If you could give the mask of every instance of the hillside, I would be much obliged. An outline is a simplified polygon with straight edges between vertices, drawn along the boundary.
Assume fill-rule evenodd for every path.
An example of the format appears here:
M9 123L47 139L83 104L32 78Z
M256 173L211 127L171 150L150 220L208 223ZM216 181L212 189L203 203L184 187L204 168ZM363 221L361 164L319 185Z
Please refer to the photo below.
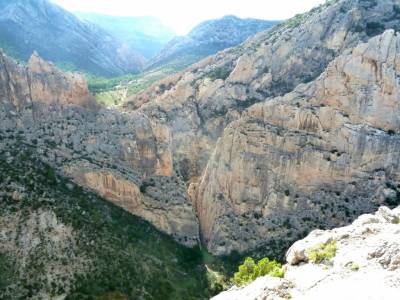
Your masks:
M362 0L343 0L330 2L277 26L272 30L260 33L239 46L219 53L202 61L183 72L159 82L126 103L125 109L143 113L171 129L171 145L174 167L182 176L188 186L188 194L196 209L202 242L215 254L254 251L278 255L293 241L305 235L311 228L340 226L349 222L358 215L372 211L381 203L395 201L398 190L398 124L380 109L387 106L395 115L398 110L398 97L397 64L395 60L384 61L386 53L397 58L398 48L387 49L387 45L395 45L397 39L393 32L373 41L368 56L346 57L352 50L372 37L383 33L386 28L399 28L399 2L395 0L373 2ZM327 67L340 55L351 60L349 64ZM325 70L330 84L314 82ZM292 103L282 104L287 99L292 99ZM380 76L383 66L388 69ZM283 98L275 98L294 91Z
M4 49L6 53L21 61L26 62L35 50L46 59L52 61L64 69L77 70L103 76L117 76L132 72L140 71L144 62L143 58L104 30L92 24L83 22L73 15L47 0L18 0L12 1L0 0L0 47Z
M172 29L169 28L162 24L161 21L153 17L134 17L112 16L92 13L80 12L75 12L74 14L83 20L86 20L97 25L110 33L124 43L147 59L153 58L175 35Z
M271 27L280 22L259 20L253 19L242 19L232 16L227 16L221 19L206 21L195 27L187 36L181 37L176 37L172 40L162 49L158 55L147 62L147 67L141 74L130 76L126 76L109 80L95 78L90 81L90 87L99 103L109 106L119 105L123 102L146 89L156 82L179 72L194 63L209 55L214 54L219 51L239 44L253 34ZM96 21L96 15L91 15L92 22L100 24L107 19ZM126 35L126 30L117 29L121 33L115 32L116 36ZM108 21L114 22L114 17L109 17ZM119 21L115 19L115 23L119 26ZM113 27L115 25L110 24L105 26Z
M176 37L165 46L156 57L147 64L147 70L165 65L178 65L182 64L186 67L198 61L207 56L230 47L235 46L241 43L249 37L259 32L267 29L279 23L278 21L269 21L253 19L241 19L234 16L226 16L220 19L206 21L198 25L189 33L185 36Z
M209 295L208 284L200 250L185 248L157 230L150 224L108 203L96 195L83 189L62 177L58 176L52 168L39 159L34 147L16 142L13 137L1 135L2 143L0 150L0 270L0 299L52 299L56 296L69 299L146 299L205 299Z
M168 146L160 140L166 134L165 129L151 123L145 116L138 114L125 114L100 109L88 91L84 78L78 74L63 72L34 54L25 67L0 53L0 207L0 299L51 299L58 297L69 299L206 299L216 292L210 273L213 268L223 271L231 264L212 257L198 247L198 228L193 209L184 195L184 187L177 176L172 175Z

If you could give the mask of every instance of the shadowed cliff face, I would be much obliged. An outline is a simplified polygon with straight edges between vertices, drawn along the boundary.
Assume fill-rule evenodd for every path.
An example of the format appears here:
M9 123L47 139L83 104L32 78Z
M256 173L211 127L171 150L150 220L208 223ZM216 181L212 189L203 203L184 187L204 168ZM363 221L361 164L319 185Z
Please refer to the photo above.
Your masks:
M377 205L399 201L400 167L399 157L400 153L400 37L390 30L347 52L330 63L325 72L314 82L297 87L292 93L253 106L246 111L239 120L231 123L224 131L194 193L203 241L213 252L222 254L234 250L245 251L266 245L274 240L283 241L293 239L305 230L321 226L332 227L351 221L357 213L372 211Z

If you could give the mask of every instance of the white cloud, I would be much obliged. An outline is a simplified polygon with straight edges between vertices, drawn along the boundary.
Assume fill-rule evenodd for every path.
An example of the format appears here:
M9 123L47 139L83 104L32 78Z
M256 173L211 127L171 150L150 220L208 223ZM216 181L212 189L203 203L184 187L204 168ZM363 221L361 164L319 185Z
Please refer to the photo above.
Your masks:
M244 18L248 17L255 18L275 20L280 20L289 18L299 13L305 12L313 7L325 2L325 0L195 0L131 0L51 0L69 10L74 11L87 11L113 15L130 16L154 16L160 19L167 25L175 29L178 34L186 34L189 30L202 21L215 18L219 18L225 15L235 15Z

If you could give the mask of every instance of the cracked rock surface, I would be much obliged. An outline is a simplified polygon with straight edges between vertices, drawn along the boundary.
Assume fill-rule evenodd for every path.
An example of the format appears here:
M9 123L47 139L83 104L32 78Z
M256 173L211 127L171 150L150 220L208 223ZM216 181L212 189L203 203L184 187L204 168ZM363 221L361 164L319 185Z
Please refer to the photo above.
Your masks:
M281 279L269 277L261 277L249 285L243 288L233 288L216 296L211 300L272 300L293 299L297 300L338 299L350 300L355 299L388 300L397 299L400 288L400 207L392 210L386 207L380 207L376 213L363 215L348 226L325 231L319 230L313 231L304 239L293 244L286 254L287 263L285 277ZM328 264L316 264L309 262L305 254L309 249L329 241L336 241L337 250L335 255Z

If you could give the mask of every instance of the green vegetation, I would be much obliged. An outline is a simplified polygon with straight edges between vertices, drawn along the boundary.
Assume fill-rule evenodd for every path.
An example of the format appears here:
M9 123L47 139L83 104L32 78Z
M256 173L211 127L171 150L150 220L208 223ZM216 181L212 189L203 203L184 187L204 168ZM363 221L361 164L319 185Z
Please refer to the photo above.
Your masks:
M15 281L15 276L13 270L13 264L8 256L2 253L0 253L0 291L4 290L5 288L11 284L13 284L14 279ZM1 295L0 293L0 297L1 299Z
M0 204L0 217L13 216L20 220L16 228L24 228L27 219L33 212L50 210L56 214L58 221L74 228L74 237L77 247L66 250L63 257L48 255L45 236L41 238L41 246L32 250L24 263L23 271L14 278L13 272L21 263L17 258L10 269L12 258L0 254L0 281L1 291L7 290L10 294L19 295L21 299L26 299L40 291L47 291L53 295L59 295L65 288L65 279L61 278L57 284L47 282L48 269L44 267L60 264L74 268L73 263L76 257L87 258L90 262L89 272L82 272L75 270L71 288L66 299L153 299L172 300L207 299L225 287L224 271L228 270L226 262L204 253L198 248L189 249L175 242L171 237L160 232L147 222L113 205L94 194L57 175L53 168L36 158L34 149L19 143L7 146L5 150L0 150L0 188L2 192ZM24 187L24 198L17 202L11 198L14 186ZM12 162L7 160L8 153L15 158ZM0 298L6 297L0 292ZM7 279L12 278L12 285Z
M359 270L359 265L357 263L353 262L350 266L350 269L355 272Z
M232 68L229 66L225 66L227 65L220 67L213 70L206 75L206 77L210 78L213 82L214 81L218 79L226 80L229 76L232 71Z
M233 279L232 278L233 283L239 286L245 285L253 281L257 278L262 276L269 275L275 277L283 278L285 271L281 264L272 259L272 261L267 258L262 259L256 263L253 258L247 257L242 265L239 266L238 272L235 273Z
M366 32L369 37L374 36L380 34L384 31L385 27L384 24L377 22L368 22L366 26Z
M138 75L128 75L120 77L111 78L97 77L92 75L86 74L86 77L88 81L88 86L90 91L95 94L101 92L110 91L114 89L118 86L124 84L128 84L129 82L138 78Z
M326 243L322 244L310 249L306 252L306 255L309 261L316 264L324 263L328 263L336 254L337 246L336 247L336 242L337 241L333 240Z
M135 95L143 91L148 88L154 83L185 68L195 61L197 57L187 56L187 57L175 60L165 65L152 69L148 70L141 74L134 74L113 78L106 78L96 77L92 75L86 75L90 92L94 94L98 103L107 106L117 105L124 101L127 97Z
M120 77L110 78L97 77L86 73L86 75L90 92L94 94L98 103L107 107L109 106L118 105L123 102L126 98L137 94L149 88L152 84L184 69L199 60L200 57L193 55L186 55L174 60L165 65L149 69L140 74L132 74Z

